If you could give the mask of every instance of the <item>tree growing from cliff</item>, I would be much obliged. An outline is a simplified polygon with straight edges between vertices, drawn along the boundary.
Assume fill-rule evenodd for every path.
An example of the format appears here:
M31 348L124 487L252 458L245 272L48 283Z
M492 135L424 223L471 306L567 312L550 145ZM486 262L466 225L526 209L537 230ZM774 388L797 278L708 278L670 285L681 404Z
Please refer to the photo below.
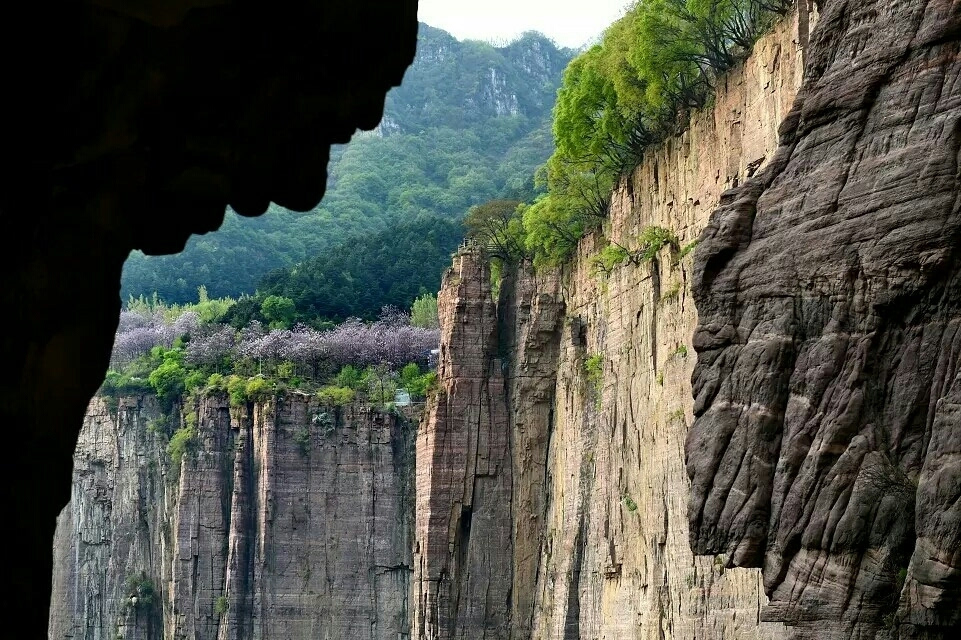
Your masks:
M521 218L517 214L517 209L522 203L516 200L506 200L502 199L487 202L470 208L463 222L467 230L466 236L478 244L492 257L511 262L518 260L526 255Z
M573 251L581 237L588 231L596 227L599 220L586 214L579 202L556 193L548 193L528 205L522 206L519 210L523 222L525 246L534 259L535 266L559 264Z
M126 597L126 601L123 607L131 607L137 610L148 610L154 605L155 589L153 581L147 576L145 572L142 572L128 576L124 583L123 589Z
M192 416L193 420L188 421L184 426L175 431L168 442L167 451L175 475L178 475L181 467L183 458L186 454L194 449L197 443L198 434L196 426L196 414L188 414L188 417Z
M353 402L356 396L356 391L350 387L346 387L333 385L327 385L318 390L317 394L317 399L324 405L336 407L342 407L348 405Z
M149 375L148 379L162 405L168 409L184 393L186 386L187 371L182 365L182 352L178 349L163 350L159 347L155 347L157 355L161 357L162 361Z

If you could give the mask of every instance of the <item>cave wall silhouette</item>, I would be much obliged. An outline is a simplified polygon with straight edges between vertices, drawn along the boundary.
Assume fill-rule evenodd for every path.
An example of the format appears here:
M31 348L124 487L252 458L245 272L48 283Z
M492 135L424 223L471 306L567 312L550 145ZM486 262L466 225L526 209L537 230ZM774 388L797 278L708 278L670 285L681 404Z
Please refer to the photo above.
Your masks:
M219 228L227 205L246 217L262 214L271 201L300 212L314 207L323 195L330 144L347 142L356 129L371 129L380 121L385 93L400 82L415 53L417 0L292 0L264 3L236 0L63 0L5 6L0 35L4 112L0 182L0 221L5 232L1 258L4 312L0 414L7 441L0 478L8 544L2 599L8 624L18 623L18 637L45 637L51 578L51 543L57 514L69 499L73 449L86 404L104 377L120 308L119 290L122 265L131 249L156 254L179 252L190 235Z

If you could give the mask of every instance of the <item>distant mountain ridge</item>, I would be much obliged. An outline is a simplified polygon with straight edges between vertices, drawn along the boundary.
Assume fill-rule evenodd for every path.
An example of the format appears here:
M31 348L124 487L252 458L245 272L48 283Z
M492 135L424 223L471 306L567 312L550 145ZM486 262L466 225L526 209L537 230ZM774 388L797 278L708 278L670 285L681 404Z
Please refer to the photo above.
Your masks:
M549 157L553 144L550 127L551 111L562 74L574 51L556 47L547 37L533 31L502 47L476 41L459 41L445 31L421 23L416 61L408 70L402 85L387 94L384 119L373 132L358 132L350 144L332 149L327 192L321 205L309 213L297 214L275 207L259 218L244 219L229 213L220 231L191 239L182 254L150 258L135 252L126 263L121 293L122 297L157 294L170 303L193 301L201 283L215 297L253 293L265 273L301 262L330 249L344 250L344 240L362 234L383 233L403 221L408 223L424 218L459 219L471 205L502 197L525 199L533 195L532 173ZM445 261L436 265L437 276L411 287L436 290Z
M385 116L377 130L383 134L402 132L412 133L429 126L467 126L489 118L521 115L528 118L538 118L549 115L560 75L573 55L573 51L557 48L545 35L531 31L507 45L500 47L474 40L459 41L446 31L420 23L417 55L401 86L388 93L385 105ZM436 103L444 106L440 111L431 105Z

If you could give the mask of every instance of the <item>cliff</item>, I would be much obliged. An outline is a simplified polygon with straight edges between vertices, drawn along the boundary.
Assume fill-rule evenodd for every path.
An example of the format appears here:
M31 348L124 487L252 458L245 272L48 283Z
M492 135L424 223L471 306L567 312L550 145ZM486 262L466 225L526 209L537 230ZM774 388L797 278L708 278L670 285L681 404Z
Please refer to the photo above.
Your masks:
M415 574L415 620L424 619L414 630L417 638L783 638L783 627L759 620L767 601L757 569L728 569L726 557L696 557L689 548L687 518L689 487L684 464L684 444L692 418L690 377L694 358L688 356L697 315L691 300L692 259L664 250L652 264L621 264L608 277L597 274L590 261L601 239L591 237L582 242L576 261L561 270L536 274L524 266L505 278L495 310L483 257L469 250L457 255L438 296L442 328L440 393L418 438L416 540L420 553ZM672 229L682 246L696 238L725 189L740 183L775 154L778 126L790 108L801 79L809 13L798 14L760 42L747 64L727 77L712 111L701 113L684 136L652 152L615 194L608 236L629 248L645 227L656 225ZM486 551L476 550L478 521L487 526ZM497 484L496 492L483 491L481 483ZM491 410L477 412L479 396Z
M510 622L512 523L503 510L510 509L512 482L511 440L507 424L507 404L497 347L497 325L486 266L469 254L456 256L454 267L447 273L438 300L438 313L443 318L438 373L440 387L428 410L429 424L418 432L416 448L416 497L415 598L414 629L417 638L505 638Z
M801 7L758 44L748 62L725 78L710 109L695 115L687 132L653 149L615 191L605 237L636 251L645 228L662 227L676 237L650 261L627 260L606 273L592 260L607 241L599 232L584 238L570 264L536 274L523 264L505 276L495 310L482 255L468 248L456 257L442 289L443 389L418 439L418 490L415 538L422 555L415 579L417 638L943 638L959 627L959 433L957 401L958 236L959 7L948 2L887 3L848 0ZM482 512L491 548L475 551L477 514ZM472 416L468 396L480 393L492 410ZM486 450L471 443L497 441L493 473ZM498 483L498 492L480 492L481 481ZM497 615L471 617L475 607Z
M796 624L802 637L946 637L961 626L961 425L958 412L961 299L959 172L961 105L961 6L947 1L901 3L840 1L827 4L813 37L803 86L781 130L781 143L771 163L751 181L726 194L703 234L694 270L693 291L700 318L693 338L698 357L693 380L696 419L687 443L688 471L693 480L690 509L691 543L698 553L723 553L733 565L762 567L771 604L765 616Z
M97 640L168 638L225 640L279 637L317 637L395 640L408 632L412 496L413 429L404 419L359 407L336 411L319 406L304 394L290 393L272 401L231 409L224 396L210 396L184 411L184 424L196 424L196 433L179 465L165 452L172 418L160 411L151 397L121 399L114 413L100 397L90 404L76 452L72 500L58 519L49 637Z
M213 396L183 414L199 435L177 472L164 453L157 408L148 400L121 403L116 415L94 402L76 456L74 500L59 521L52 637L231 638L301 637L523 640L949 638L961 627L959 356L959 155L961 151L961 3L836 0L800 8L759 42L749 60L724 78L711 108L697 114L684 134L648 151L642 163L617 186L605 229L584 238L569 263L537 273L524 263L507 270L494 300L486 257L469 246L456 253L437 300L442 324L438 387L416 436L391 417L357 410L337 417L300 395L235 410ZM670 234L651 260L634 258L600 270L595 258L609 240L639 252L644 232L656 227Z

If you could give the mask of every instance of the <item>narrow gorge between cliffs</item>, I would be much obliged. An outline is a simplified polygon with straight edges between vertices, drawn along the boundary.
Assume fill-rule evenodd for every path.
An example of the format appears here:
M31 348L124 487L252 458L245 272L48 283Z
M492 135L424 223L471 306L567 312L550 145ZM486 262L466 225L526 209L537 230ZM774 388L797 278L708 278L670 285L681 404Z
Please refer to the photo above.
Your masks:
M710 104L694 113L685 131L654 146L616 183L603 227L580 238L569 261L548 268L523 260L494 269L486 249L468 241L453 254L436 299L441 344L429 360L437 384L424 402L337 399L286 389L236 396L226 383L173 405L153 393L98 394L89 406L74 458L72 497L56 524L50 640L260 640L273 639L376 640L867 640L954 638L961 624L961 5L945 0L802 2L757 41L750 56L720 79ZM169 433L191 428L190 449L172 458ZM600 258L610 245L625 249L625 258L609 266ZM667 234L642 258L642 240L654 230Z

